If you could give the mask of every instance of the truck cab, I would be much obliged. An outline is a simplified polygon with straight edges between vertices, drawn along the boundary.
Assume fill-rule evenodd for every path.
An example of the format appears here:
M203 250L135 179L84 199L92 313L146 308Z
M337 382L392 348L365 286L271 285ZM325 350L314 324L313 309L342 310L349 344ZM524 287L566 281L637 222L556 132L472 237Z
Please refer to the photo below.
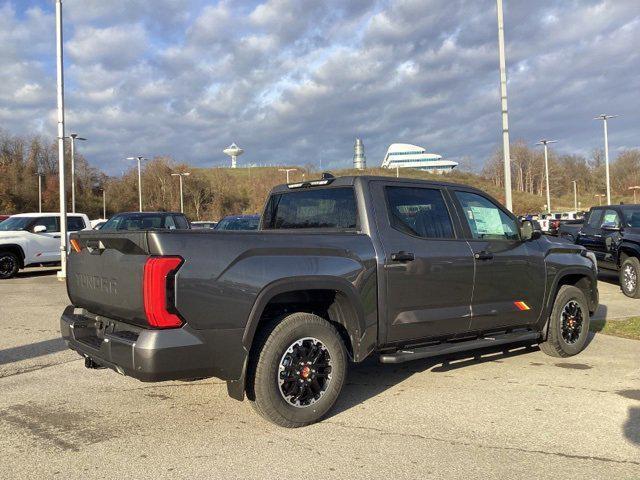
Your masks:
M619 273L621 288L624 294L632 298L640 298L640 205L609 205L593 207L576 237L576 243L587 248L595 254L599 268L614 271Z

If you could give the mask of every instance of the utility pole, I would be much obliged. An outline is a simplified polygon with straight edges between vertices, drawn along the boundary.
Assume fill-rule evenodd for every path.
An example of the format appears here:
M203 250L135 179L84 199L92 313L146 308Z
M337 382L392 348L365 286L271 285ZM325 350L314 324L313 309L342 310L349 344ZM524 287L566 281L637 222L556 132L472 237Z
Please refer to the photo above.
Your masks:
M63 67L63 39L62 16L62 0L56 0L55 12L56 26L56 60L57 82L57 124L59 175L60 229L60 245L61 269L57 275L58 279L63 281L66 280L67 266L67 215L66 202L65 179L65 165L64 158L65 154L64 141L65 134L64 115L64 90Z
M286 172L286 182L287 184L290 183L290 172L297 171L297 168L282 168L277 170L281 172Z
M512 211L511 165L510 164L510 148L508 118L507 85L506 60L505 49L503 6L503 0L497 0L498 38L499 54L500 76L501 102L503 138L504 187L505 189L505 204L508 210Z
M180 201L180 209L181 213L184 213L184 209L183 188L183 177L191 175L190 174L190 172L184 172L182 173L172 173L171 176L177 176L179 179Z
M38 176L38 197L39 213L42 213L42 177L45 175L41 172L39 172L34 175Z
M103 187L102 191L103 209L103 219L107 219L106 214L106 191L104 187Z
M609 167L609 157L608 134L608 119L616 118L619 115L613 115L601 114L594 118L594 119L603 121L604 134L605 152L605 166L606 182L607 204L611 206L610 172Z
M547 209L548 213L551 213L550 193L549 182L548 154L548 144L557 143L557 141L553 140L542 139L537 143L544 146L544 159L545 171L546 187L546 191Z
M78 134L72 133L68 137L64 137L71 140L71 176L71 185L72 207L72 213L76 213L75 190L75 140L86 141L86 138L80 137L79 138Z
M141 161L146 160L148 160L146 158L141 156L136 156L138 157L127 157L127 160L137 160L138 180L139 205L139 211L142 212L142 192L141 165Z
M574 180L571 182L573 183L574 191L574 209L577 213L578 210L577 193L577 182L578 181Z

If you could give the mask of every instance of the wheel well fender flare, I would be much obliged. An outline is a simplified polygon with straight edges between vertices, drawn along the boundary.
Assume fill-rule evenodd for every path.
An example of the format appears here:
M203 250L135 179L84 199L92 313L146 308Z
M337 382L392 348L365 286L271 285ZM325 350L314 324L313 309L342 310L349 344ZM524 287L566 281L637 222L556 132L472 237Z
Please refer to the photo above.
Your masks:
M251 310L243 335L242 342L245 349L250 351L255 335L266 307L273 298L280 294L298 291L323 290L331 290L343 295L348 305L353 311L346 315L340 315L332 320L341 324L346 330L351 340L354 349L360 337L365 333L365 318L364 309L358 293L354 286L345 279L325 276L304 276L277 280L264 287L258 295Z
M597 308L598 297L597 292L597 280L592 270L585 267L575 267L561 270L556 276L549 291L550 293L544 308L542 335L546 340L550 317L556 297L561 286L566 285L572 285L577 286L576 284L583 279L587 280L591 288L591 293L586 293L587 301L589 304L589 310ZM596 289L594 292L594 286Z
M640 245L627 241L623 241L618 248L618 251L622 254L627 253L625 252L629 252L632 254L629 256L637 256L640 260ZM621 261L622 255L618 254L618 267L623 263Z

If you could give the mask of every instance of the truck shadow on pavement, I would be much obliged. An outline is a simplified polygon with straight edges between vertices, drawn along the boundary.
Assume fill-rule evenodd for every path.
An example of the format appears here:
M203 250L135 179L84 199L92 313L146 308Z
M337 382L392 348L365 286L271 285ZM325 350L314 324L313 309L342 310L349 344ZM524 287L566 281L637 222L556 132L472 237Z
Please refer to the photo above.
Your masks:
M489 362L501 363L504 359L529 354L539 350L537 346L518 344L485 348L477 350L418 360L400 364L379 364L377 356L372 356L360 364L351 365L344 389L337 403L330 413L330 417L355 407L397 385L413 375L428 370L435 373L444 373L471 366Z
M15 276L15 278L32 278L56 275L59 269L54 267L52 268L41 269L33 270L29 270L29 269L18 272Z
M61 338L52 339L0 350L0 365L3 365L20 361L39 357L66 350L68 350L65 341Z

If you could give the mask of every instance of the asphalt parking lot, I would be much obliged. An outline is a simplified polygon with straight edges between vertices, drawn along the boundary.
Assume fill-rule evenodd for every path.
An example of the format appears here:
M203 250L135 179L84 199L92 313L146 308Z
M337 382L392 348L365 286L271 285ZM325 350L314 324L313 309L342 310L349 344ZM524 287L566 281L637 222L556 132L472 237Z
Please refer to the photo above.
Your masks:
M482 355L418 361L401 365L377 365L373 359L351 370L346 389L330 417L318 425L296 430L279 429L258 418L247 404L228 399L224 382L214 380L145 384L107 370L86 370L80 357L67 349L59 338L58 317L68 301L64 285L47 269L20 274L19 278L0 282L0 478L395 478L554 478L640 479L640 342L596 334L584 353L569 359L554 359L532 349L482 351ZM597 316L611 320L640 313L640 300L626 299L612 279L600 281L602 307Z

